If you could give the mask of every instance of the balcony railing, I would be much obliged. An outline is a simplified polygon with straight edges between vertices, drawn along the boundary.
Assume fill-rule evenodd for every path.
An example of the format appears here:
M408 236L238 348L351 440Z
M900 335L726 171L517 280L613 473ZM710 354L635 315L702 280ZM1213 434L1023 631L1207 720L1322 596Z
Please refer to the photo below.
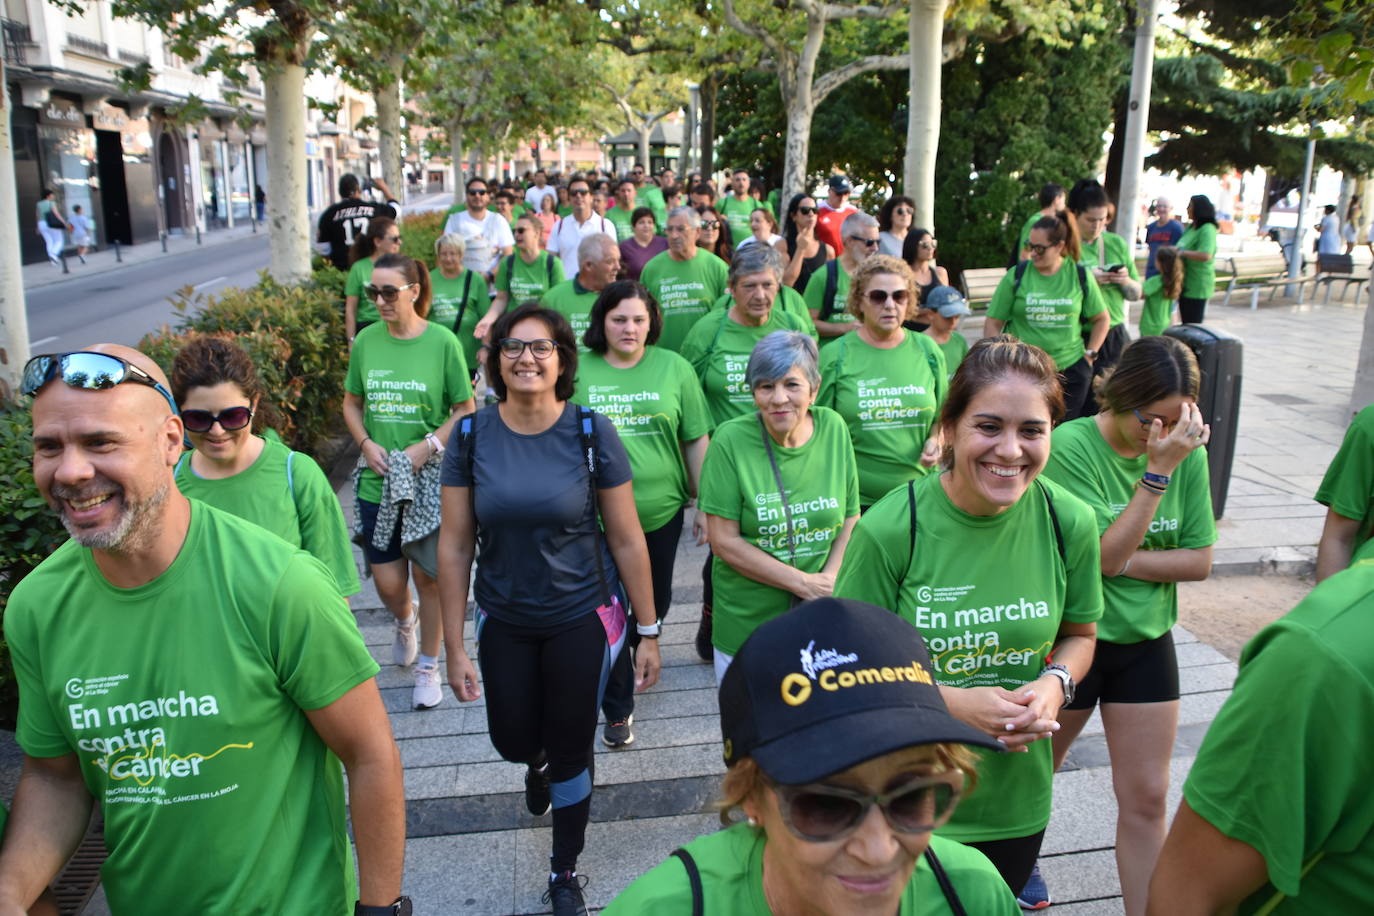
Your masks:
M68 48L84 53L102 57L108 57L108 51L106 43L70 33L66 37L66 43Z
M134 65L149 63L149 59L147 55L139 52L123 49L119 49L117 53L118 58L121 62Z
M0 31L3 35L3 54L6 61L12 64L26 64L26 48L31 42L31 33L28 25L9 19L0 19Z

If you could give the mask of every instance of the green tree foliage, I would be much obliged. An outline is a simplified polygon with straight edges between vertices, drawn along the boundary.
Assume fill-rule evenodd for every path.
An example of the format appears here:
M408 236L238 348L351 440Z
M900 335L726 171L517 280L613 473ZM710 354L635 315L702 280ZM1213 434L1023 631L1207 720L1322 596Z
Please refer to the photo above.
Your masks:
M1036 192L1048 180L1068 185L1079 178L1096 174L1103 149L1103 134L1113 120L1114 100L1129 76L1129 51L1111 38L1124 24L1124 9L1118 6L1107 9L1102 30L1084 27L1069 35L1066 46L1051 47L1031 32L1001 44L973 38L965 54L943 67L944 100L936 175L935 222L940 228L940 261L954 276L959 269L1006 264L1022 221L1037 209Z

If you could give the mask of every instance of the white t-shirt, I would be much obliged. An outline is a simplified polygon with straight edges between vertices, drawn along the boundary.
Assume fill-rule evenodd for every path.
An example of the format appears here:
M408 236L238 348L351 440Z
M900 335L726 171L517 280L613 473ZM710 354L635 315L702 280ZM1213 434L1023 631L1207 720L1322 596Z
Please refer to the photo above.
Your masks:
M545 185L544 187L532 186L525 191L524 201L528 207L538 213L540 210L543 198L548 197L553 197L557 202L557 189L550 185Z
M580 264L576 251L582 239L589 235L600 233L607 235L614 241L619 241L614 223L592 211L586 222L579 224L574 215L570 214L559 219L550 235L547 246L548 251L559 256L564 266L566 278L571 279L576 277Z
M756 244L759 240L754 236L750 235L736 245L737 252L752 244ZM776 234L770 234L767 243L769 247L775 247L777 243L783 241L783 237Z
M1341 239L1339 230L1340 222L1335 213L1324 215L1320 225L1320 236L1318 244L1318 253L1323 254L1338 254L1342 252L1344 247Z
M514 246L514 239L509 223L498 213L489 209L482 220L475 219L468 211L464 210L450 216L445 224L444 233L454 233L464 237L466 249L463 263L464 267L482 273L494 271L501 256L500 249Z

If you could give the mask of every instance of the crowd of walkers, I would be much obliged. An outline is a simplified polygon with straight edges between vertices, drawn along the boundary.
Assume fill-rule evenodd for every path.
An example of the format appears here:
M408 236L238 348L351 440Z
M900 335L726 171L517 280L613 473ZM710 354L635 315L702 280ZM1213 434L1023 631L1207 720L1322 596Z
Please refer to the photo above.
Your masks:
M74 399L136 381L142 407L178 411L188 450L171 460L170 477L195 513L232 514L307 552L337 600L360 590L350 537L395 624L390 662L413 670L413 708L441 706L444 679L460 703L484 697L489 737L500 757L523 767L528 812L552 817L547 901L558 916L586 913L578 865L593 804L594 740L619 749L634 742L635 694L657 683L679 541L708 545L695 650L716 672L725 765L721 832L689 842L623 892L611 913L1010 913L1051 903L1036 863L1050 821L1054 772L1099 704L1118 804L1116 859L1127 914L1145 914L1169 826L1165 802L1179 706L1177 583L1207 577L1215 538L1197 360L1166 328L1176 299L1184 321L1199 321L1213 285L1216 215L1205 196L1190 199L1186 230L1161 199L1143 283L1130 244L1106 229L1114 205L1096 180L1043 188L972 346L959 323L972 310L936 260L937 238L914 223L915 202L895 195L874 216L850 205L850 180L831 176L823 197L762 195L744 168L719 193L708 177L635 169L621 177L533 175L527 189L471 178L434 243L434 266L400 254L400 205L362 202L352 175L320 222L319 244L347 270L344 421L358 448L348 525L318 466L275 437L272 407L246 354L228 337L197 336L178 353L169 382L139 353L98 350L35 359L24 390ZM51 753L89 720L33 699L44 690L32 642L34 586L15 593L22 743L29 754ZM65 481L68 427L35 399L36 476L83 547L118 551L119 539L82 536L87 490ZM1348 497L1333 483L1320 571L1339 580L1367 538L1368 483ZM384 909L394 883L360 834L357 913L409 912L405 898ZM1225 788L1207 767L1206 802L1185 789L1185 811L1224 832ZM154 805L114 805L106 837L138 843ZM247 640L270 659L295 631L270 619ZM1225 900L1294 892L1272 869ZM273 661L283 682L319 683L329 672L293 668ZM340 697L315 685L292 695L306 711ZM357 793L368 788L353 756L340 752ZM1143 301L1138 339L1128 332L1130 303ZM1367 446L1341 460L1374 469ZM331 750L339 733L310 720ZM1179 840L1205 852L1205 833Z

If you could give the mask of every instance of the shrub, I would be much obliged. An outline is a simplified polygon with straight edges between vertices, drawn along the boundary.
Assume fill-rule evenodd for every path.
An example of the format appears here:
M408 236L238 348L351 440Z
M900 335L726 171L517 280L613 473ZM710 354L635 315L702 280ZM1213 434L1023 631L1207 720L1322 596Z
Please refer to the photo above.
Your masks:
M189 333L227 333L252 355L267 395L281 417L279 432L288 446L313 456L326 468L330 462L327 441L342 425L341 405L348 350L343 344L342 273L331 268L316 272L316 279L304 286L282 286L265 273L257 285L247 289L230 289L209 297L188 287L177 291L172 298L175 310L182 316L175 329L166 326L144 337L138 346L169 373L176 354Z
M0 489L0 624L12 588L68 537L60 521L37 492L31 468L32 445L29 407L10 401L0 401L0 481L4 482ZM16 724L18 693L7 645L0 638L0 728L13 730Z
M401 227L402 238L401 253L409 257L421 260L430 268L436 266L434 243L442 232L447 215L445 211L424 211L417 213L404 215Z

